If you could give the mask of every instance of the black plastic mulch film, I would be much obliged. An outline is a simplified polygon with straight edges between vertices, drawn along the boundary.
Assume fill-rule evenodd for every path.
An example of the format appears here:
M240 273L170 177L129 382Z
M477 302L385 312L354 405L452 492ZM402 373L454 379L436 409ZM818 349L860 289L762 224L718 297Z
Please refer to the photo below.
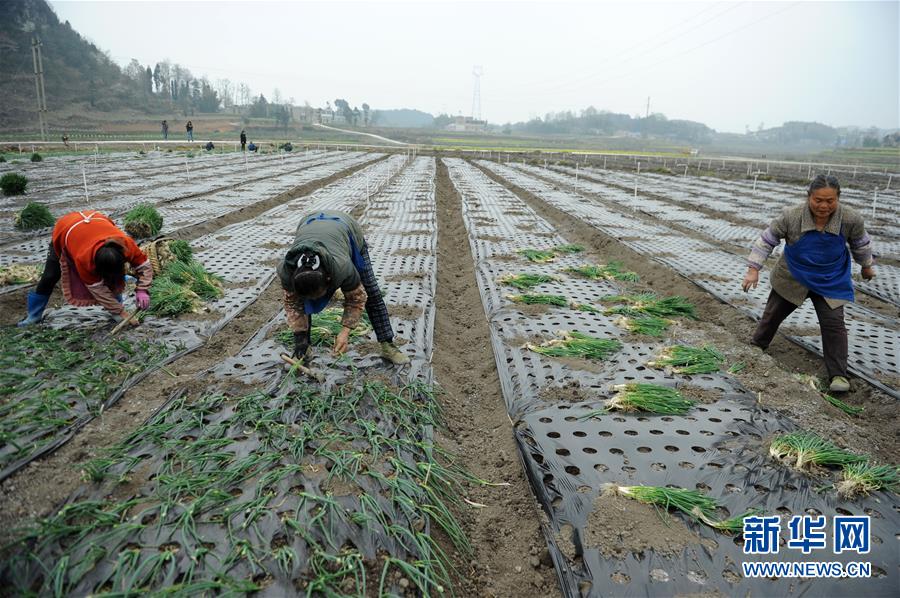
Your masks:
M543 315L526 315L502 296L511 290L498 281L502 275L524 272L554 275L560 280L536 286L534 292L561 294L579 303L622 290L612 282L591 282L565 276L563 267L586 263L575 254L541 265L509 257L521 248L549 249L568 242L517 197L462 160L444 159L463 202L463 212L477 266L478 283L490 324L501 383L528 478L548 518L543 527L565 596L602 595L664 596L713 593L724 595L826 595L857 594L864 582L866 595L889 595L897 586L895 535L900 526L900 506L893 495L882 492L854 501L837 501L834 491L817 493L815 480L795 473L768 458L767 439L777 432L795 429L789 420L756 404L755 396L726 373L684 377L645 367L663 345L623 343L623 349L588 372L574 364L536 354L522 347L525 342L550 338L557 329L573 330L603 338L624 338L626 334L603 315L553 307ZM744 580L739 563L747 559L738 540L704 526L689 524L704 540L688 547L677 557L666 557L652 549L620 558L603 558L598 546L587 545L587 520L604 483L701 488L724 505L733 517L755 507L768 514L868 515L872 517L873 545L871 554L854 559L873 562L872 580ZM612 413L588 420L581 417L613 394L613 385L630 382L651 382L677 388L694 386L721 394L718 401L699 404L683 417ZM583 390L579 402L556 402L541 397L546 390L575 383ZM854 561L828 552L823 560ZM808 557L792 556L780 558L817 560L815 551Z
M283 323L283 312L265 324L238 354L195 376L197 390L180 390L124 443L124 451L105 467L106 481L84 486L66 502L72 518L93 500L110 510L115 496L128 515L114 524L102 524L87 537L39 544L37 554L49 571L23 555L6 562L1 577L9 587L26 588L62 567L68 594L116 591L116 568L136 576L149 575L154 589L180 584L199 592L208 581L207 591L248 591L255 584L267 597L327 590L309 584L332 577L343 594L362 587L359 575L365 569L368 593L379 589L382 559L389 557L412 563L424 558L407 534L428 534L433 517L417 505L431 503L414 475L404 494L388 487L385 480L396 475L399 462L415 471L432 428L422 424L436 403L420 403L408 420L389 403L381 404L371 396L322 405L317 399L350 382L357 390L370 374L401 385L416 379L430 383L435 277L435 240L414 232L435 225L433 159L418 158L369 201L362 223L380 281L386 275L407 275L416 282L397 298L419 301L420 313L390 317L398 337L412 335L417 341L403 347L414 363L400 370L351 350L351 359L333 361L326 348L317 352L313 366L329 373L321 396L311 386L286 384L280 353L286 351L271 334ZM319 195L307 208L349 210L365 199L365 174ZM201 497L187 489L165 510L162 499L175 488L168 478L185 472L202 486ZM334 452L362 457L360 472L352 476L335 470ZM385 452L369 463L377 448L365 439L392 438L409 447ZM400 165L398 158L369 173L376 191ZM422 252L416 267L385 249L400 246ZM396 567L384 583L384 591L404 594ZM207 493L207 479L225 480L221 495ZM119 484L132 472L145 482L139 486ZM193 459L219 454L203 467L192 468ZM325 413L325 426L310 430L310 422L320 421ZM177 446L182 442L189 454L180 459ZM68 562L59 558L63 545L70 554ZM419 402L428 395L410 396ZM233 398L216 397L222 391Z
M153 371L202 346L204 342L255 301L275 277L274 265L280 254L279 247L289 244L301 216L308 211L336 206L351 206L366 198L366 179L385 181L390 171L397 168L402 158L396 157L369 167L304 197L276 207L252 219L225 227L192 242L195 257L212 273L223 277L226 288L222 298L207 303L212 319L192 319L189 315L178 321L167 318L148 317L138 329L119 333L129 339L165 345L168 349L168 357L127 380L111 396L99 398L99 402L108 407L118 401L125 392ZM40 449L26 452L25 456L6 463L0 473L0 480L5 479L33 460L54 450L70 439L74 433L94 417L83 398L72 390L64 399L73 403L64 417L75 420L57 430L34 431L26 438L12 438L0 447L0 454L11 454L19 451L18 445L41 440L48 432L55 435L53 442L42 445ZM100 307L85 308L65 307L47 312L43 325L69 329L93 329L107 321ZM126 298L126 307L133 310L132 299Z
M762 270L758 287L745 294L740 288L738 278L723 280L721 273L734 273L735 278L746 269L745 257L726 253L706 241L689 238L662 225L652 224L605 209L594 200L560 190L526 172L530 170L544 174L542 170L520 165L509 166L483 161L481 165L534 194L551 205L574 215L640 253L648 255L671 268L719 299L740 309L757 320L762 313L769 291L768 270ZM900 338L897 322L859 304L849 304L844 307L850 347L848 364L850 372L893 396L900 398L900 389L895 387L896 373L900 367ZM790 340L821 355L821 343L816 316L811 304L805 303L785 321L784 332ZM633 195L611 187L598 198L630 209L654 200L643 198L634 199Z
M230 213L314 180L326 178L344 169L377 159L379 154L331 152L327 154L299 155L283 161L268 158L269 164L253 164L245 169L243 164L227 164L196 180L192 177L183 185L171 185L171 175L167 182L148 191L142 187L129 194L116 194L109 199L85 203L82 198L53 211L58 215L77 209L96 209L117 218L136 204L148 202L157 206L165 221L165 231L169 234L186 227ZM22 263L42 263L45 256L49 229L30 233L4 234L3 253L0 257L0 266ZM0 288L0 294L15 289L14 285ZM29 195L31 201L40 201L44 198Z
M763 196L761 191L744 190L742 195L720 189L722 183L706 182L702 184L685 182L681 179L651 174L637 176L620 173L601 174L592 170L580 172L576 182L573 168L553 168L540 171L540 175L565 184L592 195L623 194L622 189L611 186L630 187L638 183L640 197L631 196L628 205L645 213L684 225L715 240L731 243L742 257L748 245L759 233L761 229L786 207L794 205L804 197L802 188L795 189L792 194L780 193L774 196L780 199L776 202ZM900 306L900 268L887 264L879 264L877 277L872 281L857 280L856 286L858 290ZM882 222L882 217L868 224L869 233L874 239L874 251L879 256L897 259L896 243L900 238L900 227ZM693 209L697 204L726 215L760 223L753 227L739 225ZM842 195L842 203L858 207L869 222L871 216L869 208L854 201L852 191L844 191ZM664 200L645 197L648 192ZM884 212L897 216L886 205Z

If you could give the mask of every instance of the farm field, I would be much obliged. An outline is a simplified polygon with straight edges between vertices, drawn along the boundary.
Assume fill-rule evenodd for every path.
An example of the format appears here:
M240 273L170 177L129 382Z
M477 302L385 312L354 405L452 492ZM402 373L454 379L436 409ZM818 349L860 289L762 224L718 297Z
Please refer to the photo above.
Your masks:
M462 596L891 595L899 584L896 537L900 524L900 497L887 488L855 495L839 494L844 473L837 465L804 468L773 456L779 437L808 430L849 451L847 459L896 466L900 409L900 197L886 190L873 212L870 191L845 187L841 200L863 212L881 261L873 282L856 281L858 302L846 307L852 386L841 409L810 384L824 376L817 320L809 303L792 314L766 354L747 343L769 292L766 268L756 291L740 291L748 246L779 210L804 198L803 186L587 167L425 155L387 149L383 152L313 150L266 154L161 152L63 156L25 164L0 164L0 173L22 172L29 178L26 195L0 198L0 266L42 266L51 228L21 232L13 218L29 201L44 203L55 218L74 210L101 210L118 222L137 204L152 203L163 217L162 236L188 241L195 260L220 281L221 293L196 313L152 316L113 337L100 309L65 307L57 293L40 327L16 328L30 283L7 281L1 288L0 383L0 587L14 595L200 594ZM321 384L286 366L279 355L292 350L275 270L304 214L322 210L348 211L360 221L400 349L412 362L398 368L381 359L371 328L356 329L346 356L334 358L326 330L310 365L325 376ZM780 515L784 529L792 515L870 516L873 543L869 555L791 552L784 560L871 561L870 579L746 579L741 570L743 540L733 519L751 514ZM699 514L635 500L634 486L682 488L702 496ZM679 347L702 350L706 367L692 370L670 360ZM635 408L640 393L662 397L663 408Z

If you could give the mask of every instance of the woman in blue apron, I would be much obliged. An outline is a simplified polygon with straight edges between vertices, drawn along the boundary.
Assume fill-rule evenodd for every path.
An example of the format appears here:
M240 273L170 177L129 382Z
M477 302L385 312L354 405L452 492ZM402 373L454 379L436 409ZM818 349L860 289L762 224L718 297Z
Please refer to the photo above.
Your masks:
M862 267L862 278L870 281L875 275L871 241L866 232L862 216L852 208L839 204L840 186L836 177L819 175L809 184L807 200L801 204L785 209L758 238L752 247L742 287L745 292L758 285L759 270L783 238L786 243L783 255L776 264L770 276L772 287L765 309L752 338L752 344L764 349L768 347L780 325L807 297L812 300L820 326L825 364L830 382L830 392L846 392L850 390L847 374L848 339L844 318L843 305L854 300L854 291L851 276L851 257Z
M410 359L393 344L393 334L387 309L373 271L361 227L349 214L335 211L322 211L304 216L297 229L294 242L277 269L284 293L284 307L288 323L294 333L295 357L302 359L310 345L311 315L323 311L339 288L344 295L344 309L341 321L342 327L335 340L334 355L341 355L348 349L350 331L358 324L364 308L368 315L380 346L382 357L398 365L408 363Z

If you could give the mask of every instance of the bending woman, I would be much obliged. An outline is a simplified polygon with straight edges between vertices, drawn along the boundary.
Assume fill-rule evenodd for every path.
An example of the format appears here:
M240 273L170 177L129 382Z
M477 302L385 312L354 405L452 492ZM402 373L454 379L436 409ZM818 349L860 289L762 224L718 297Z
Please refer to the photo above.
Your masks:
M61 278L65 300L70 304L81 307L100 304L117 322L128 316L123 304L121 295L125 286L125 264L129 263L137 279L135 298L138 309L148 309L150 302L149 288L153 277L152 267L146 256L128 234L116 227L108 217L95 211L69 213L58 220L54 227L43 273L35 289L27 295L27 317L17 324L23 326L40 322L54 288Z
M398 365L408 363L410 359L393 344L393 334L387 309L373 272L361 227L349 214L335 211L323 211L304 216L296 232L294 243L277 269L284 293L284 306L288 323L294 334L294 357L304 358L310 343L311 315L322 311L328 304L337 289L341 289L344 296L344 306L341 331L336 337L333 350L335 355L343 354L348 348L350 332L358 323L365 308L380 344L382 357Z
M809 184L807 201L799 205L784 209L752 246L742 287L745 292L757 286L760 269L783 238L786 242L784 252L770 275L772 288L763 315L750 342L764 350L768 347L781 323L808 297L812 300L820 326L825 364L832 392L848 392L850 387L847 375L848 339L845 326L843 304L854 301L854 291L851 276L851 257L862 266L862 277L868 281L875 276L871 243L861 215L852 208L839 204L840 186L836 177L819 175Z

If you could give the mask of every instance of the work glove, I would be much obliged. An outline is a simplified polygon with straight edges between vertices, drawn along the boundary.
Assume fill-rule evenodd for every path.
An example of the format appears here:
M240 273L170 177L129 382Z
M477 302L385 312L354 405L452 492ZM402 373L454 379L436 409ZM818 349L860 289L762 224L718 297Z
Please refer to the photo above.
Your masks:
M292 357L296 359L302 359L305 357L310 345L308 331L294 332L294 350Z
M150 304L150 294L145 290L139 289L135 291L135 299L136 305L139 310L145 310L149 308Z

